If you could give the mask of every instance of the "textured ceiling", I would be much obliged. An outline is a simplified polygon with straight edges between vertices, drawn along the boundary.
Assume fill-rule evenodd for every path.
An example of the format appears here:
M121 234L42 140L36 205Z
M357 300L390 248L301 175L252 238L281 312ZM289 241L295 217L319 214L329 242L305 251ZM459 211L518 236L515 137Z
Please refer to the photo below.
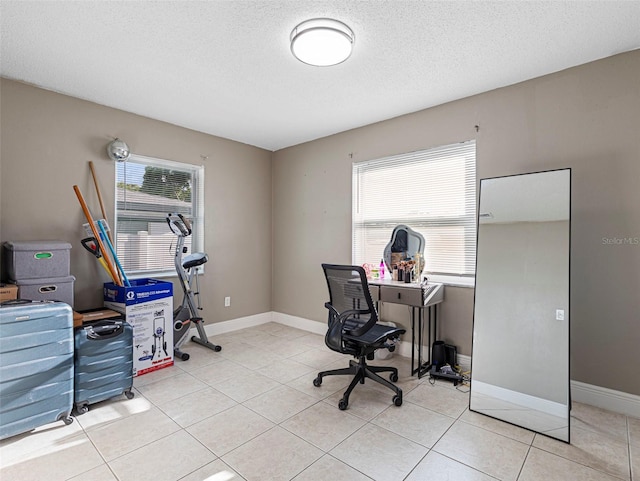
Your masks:
M640 47L640 1L385 1L306 1L256 0L218 1L52 1L0 0L1 44L0 72L2 76L170 123L271 150L275 150L511 84ZM356 33L355 49L351 58L339 66L320 68L302 64L289 53L289 33L299 22L314 17L332 17L347 23Z

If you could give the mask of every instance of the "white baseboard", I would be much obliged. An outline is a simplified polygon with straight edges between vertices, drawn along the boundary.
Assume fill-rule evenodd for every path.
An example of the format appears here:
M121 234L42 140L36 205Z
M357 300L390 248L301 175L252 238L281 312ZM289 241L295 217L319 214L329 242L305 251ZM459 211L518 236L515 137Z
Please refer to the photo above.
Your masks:
M244 317L231 320L205 325L205 331L208 336L214 336L250 327L253 327L270 322L272 321L273 315L272 311ZM190 330L190 335L197 335L197 331L195 327Z
M327 324L299 317L277 312L272 312L272 321L275 322L292 327L300 329L321 335L325 335L327 331Z
M572 380L571 385L572 400L578 402L634 417L640 418L640 396ZM285 325L321 335L326 334L326 323L277 312L267 312L254 315L207 325L205 327L205 331L209 337L271 322L275 322ZM410 341L400 341L397 345L396 354L411 359L412 346ZM464 373L471 370L471 356L458 354L458 363ZM190 333L197 336L197 331L193 328Z
M571 388L572 400L578 402L638 418L640 418L640 396L635 395L598 386L592 385L577 381L571 380Z

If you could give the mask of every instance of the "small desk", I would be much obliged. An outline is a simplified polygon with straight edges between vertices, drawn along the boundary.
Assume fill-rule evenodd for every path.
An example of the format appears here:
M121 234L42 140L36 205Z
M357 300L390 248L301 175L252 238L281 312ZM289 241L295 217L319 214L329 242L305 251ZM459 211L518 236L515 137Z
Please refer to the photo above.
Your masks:
M412 342L412 375L417 374L419 378L428 373L430 366L430 353L433 331L433 340L436 340L437 332L437 322L438 306L444 299L444 285L440 283L429 283L425 285L417 283L407 283L386 279L369 281L370 291L374 302L386 302L411 306ZM423 311L427 309L428 328L427 341L427 360L423 362L423 326L424 318ZM416 320L417 322L417 349L416 346Z

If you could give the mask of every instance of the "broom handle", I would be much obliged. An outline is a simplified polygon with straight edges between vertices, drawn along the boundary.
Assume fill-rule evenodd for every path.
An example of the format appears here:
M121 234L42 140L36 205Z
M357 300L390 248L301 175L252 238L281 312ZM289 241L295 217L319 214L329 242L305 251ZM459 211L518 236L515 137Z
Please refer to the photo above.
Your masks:
M125 287L132 287L117 256L116 252L114 248L106 234L107 233L103 225L101 220L98 220L98 226L101 233L102 233L108 248L110 251L112 258L115 262L118 272L119 278L123 280Z
M95 225L94 221L82 194L78 186L74 184L73 188L77 196L83 211L93 233L100 250L102 252L110 274L115 284L122 287L123 285L110 259L105 254L107 251L100 237L100 235Z
M103 218L108 222L108 220L104 206L101 194L97 180L97 177L94 168L93 162L89 160L89 164L94 183ZM107 231L107 235L111 243L113 244L113 239L111 235L111 230Z

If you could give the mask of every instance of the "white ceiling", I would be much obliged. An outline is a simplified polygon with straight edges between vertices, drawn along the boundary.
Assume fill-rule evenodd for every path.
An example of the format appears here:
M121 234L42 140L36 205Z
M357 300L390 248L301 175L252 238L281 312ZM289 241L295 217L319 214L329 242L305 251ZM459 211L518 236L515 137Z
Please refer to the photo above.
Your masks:
M342 0L320 1L301 0L119 1L48 1L0 0L1 53L0 72L2 76L170 123L271 150L278 149L483 92L640 47L640 1L513 1ZM339 66L320 68L302 64L289 53L289 33L301 21L315 17L332 17L347 23L355 32L355 49L351 58Z

